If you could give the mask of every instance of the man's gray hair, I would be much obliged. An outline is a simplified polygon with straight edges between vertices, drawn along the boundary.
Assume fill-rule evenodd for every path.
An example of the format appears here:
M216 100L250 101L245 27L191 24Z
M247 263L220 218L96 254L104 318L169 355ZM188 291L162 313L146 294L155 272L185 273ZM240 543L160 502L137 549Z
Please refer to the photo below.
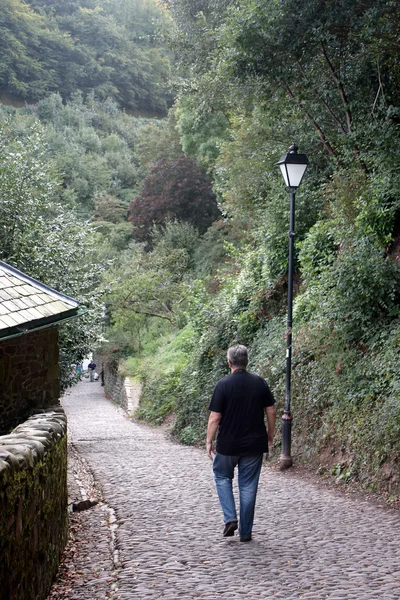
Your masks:
M247 348L243 345L237 345L229 348L227 354L227 358L233 367L241 367L245 368L248 363L248 353Z

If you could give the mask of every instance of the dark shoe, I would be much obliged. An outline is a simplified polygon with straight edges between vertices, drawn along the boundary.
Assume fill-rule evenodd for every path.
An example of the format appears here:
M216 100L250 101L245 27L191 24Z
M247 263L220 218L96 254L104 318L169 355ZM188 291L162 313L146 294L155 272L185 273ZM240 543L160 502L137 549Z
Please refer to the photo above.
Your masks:
M223 537L230 537L234 535L234 531L238 528L238 525L237 521L233 521L226 523L223 532Z
M240 538L240 542L248 542L252 540L252 536L250 535L248 536L241 536Z

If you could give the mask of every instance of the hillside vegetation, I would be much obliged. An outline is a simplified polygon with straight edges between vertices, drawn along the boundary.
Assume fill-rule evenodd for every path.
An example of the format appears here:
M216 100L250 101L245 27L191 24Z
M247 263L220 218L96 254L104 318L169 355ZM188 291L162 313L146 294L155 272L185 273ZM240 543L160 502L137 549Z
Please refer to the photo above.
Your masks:
M27 107L2 109L3 138L2 209L18 234L3 258L53 281L64 263L79 265L75 276L65 268L72 295L79 293L77 280L86 281L85 302L95 308L90 336L101 326L101 352L113 369L142 379L143 391L138 416L156 424L172 418L175 438L186 444L203 444L210 396L217 380L227 373L226 348L239 342L249 346L251 369L268 379L281 409L284 401L289 211L288 195L276 163L294 141L308 157L311 165L296 197L293 400L295 459L312 462L346 481L355 479L371 489L384 489L393 497L400 492L400 380L399 376L400 322L400 115L399 4L394 0L309 0L306 4L291 0L176 0L172 3L84 0L59 3L5 1L3 43L14 49L1 73L5 93L28 101ZM44 173L19 205L17 192L12 194L14 205L4 203L12 184L17 191L24 173L14 158L17 145L31 174ZM43 231L59 231L54 262L49 259ZM172 61L173 104L164 90L168 55ZM30 262L32 239L26 233L34 222L37 233L37 262ZM64 346L82 352L93 342L90 337ZM64 214L63 224L49 226L51 215ZM120 108L141 110L138 119ZM73 244L78 232L85 245ZM165 118L143 118L162 112Z
M284 399L287 271L289 202L276 162L294 140L309 157L310 170L297 195L293 389L294 436L296 459L314 461L344 480L355 479L372 488L383 488L394 494L399 492L400 408L399 350L400 342L399 309L400 182L399 159L399 8L397 2L311 2L242 0L231 2L179 0L173 3L174 28L169 37L178 62L175 80L178 98L158 142L161 149L163 136L170 141L173 127L184 154L195 159L211 175L221 214L212 227L198 239L185 225L169 220L162 232L154 230L144 254L127 255L125 264L116 267L111 279L120 281L108 298L113 340L107 352L116 360L133 352L135 357L125 362L125 371L141 376L144 385L139 416L158 423L173 411L175 415L174 433L182 443L203 443L209 399L216 381L227 372L225 354L228 346L239 341L250 348L251 368L267 378L281 407ZM159 320L145 313L158 300Z
M167 17L160 4L153 0L125 0L118 2L111 0L63 0L59 2L52 0L2 0L0 20L0 90L9 98L31 102L44 98L51 92L58 92L65 100L80 90L85 96L94 91L99 99L113 98L124 108L165 116L168 101L166 88L169 69L168 58L157 40L158 29L162 22L166 27Z

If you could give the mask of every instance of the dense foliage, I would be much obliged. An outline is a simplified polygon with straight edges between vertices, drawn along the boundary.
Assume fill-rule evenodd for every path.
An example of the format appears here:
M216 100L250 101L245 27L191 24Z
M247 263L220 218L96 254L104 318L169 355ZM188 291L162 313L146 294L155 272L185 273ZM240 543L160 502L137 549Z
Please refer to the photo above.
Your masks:
M86 94L94 91L101 100L111 96L123 107L155 114L165 114L168 101L167 82L169 62L157 39L159 24L168 22L166 14L155 0L125 0L121 2L90 0L56 2L52 0L2 0L0 28L1 35L0 88L8 97L31 102L45 97L51 92L58 92L65 99L79 90Z
M92 246L92 236L89 227L78 220L70 211L66 211L60 203L60 186L54 165L48 161L42 132L38 124L21 137L14 123L5 121L0 127L0 258L46 284L76 299L86 310L85 314L60 328L61 372L61 384L64 389L73 381L72 366L81 360L91 349L98 336L101 312L100 308L100 268L95 262Z
M216 2L212 0L177 0L171 5L175 23L169 38L178 60L175 81L178 98L173 114L183 151L209 170L224 219L200 239L191 272L185 271L186 287L175 306L175 335L163 330L163 348L152 358L151 328L140 361L127 362L144 382L140 415L159 422L173 409L176 417L175 435L186 444L204 440L208 401L216 381L227 372L225 355L228 345L241 341L250 347L251 368L267 377L281 407L284 398L285 372L288 200L275 163L294 139L309 156L311 168L297 195L296 219L295 338L293 377L294 438L298 455L314 461L318 458L337 475L398 491L398 472L400 417L398 364L400 343L399 306L400 184L398 167L399 107L398 3L390 1L336 2L313 0L305 4L290 0ZM205 272L200 268L206 252L215 257Z
M216 219L219 213L214 193L211 186L211 181L196 164L193 159L182 156L173 162L165 158L161 158L155 162L143 183L140 193L129 206L129 219L134 227L134 238L140 241L147 241L153 224L159 226L172 219L190 223L196 227L200 233L204 233Z

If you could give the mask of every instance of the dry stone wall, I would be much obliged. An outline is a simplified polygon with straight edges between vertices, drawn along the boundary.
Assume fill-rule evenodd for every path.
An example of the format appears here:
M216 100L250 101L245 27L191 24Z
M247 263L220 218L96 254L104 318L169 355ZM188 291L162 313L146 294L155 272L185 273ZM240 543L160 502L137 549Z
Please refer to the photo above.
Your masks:
M6 340L0 341L0 435L8 433L15 426L26 418L39 407L47 407L57 404L60 396L59 377L59 362L58 327L52 327Z
M10 435L0 436L0 600L44 600L48 594L68 537L68 517L67 506L68 502L67 479L67 425L65 413L61 407L57 406L32 416L25 422L19 425Z

